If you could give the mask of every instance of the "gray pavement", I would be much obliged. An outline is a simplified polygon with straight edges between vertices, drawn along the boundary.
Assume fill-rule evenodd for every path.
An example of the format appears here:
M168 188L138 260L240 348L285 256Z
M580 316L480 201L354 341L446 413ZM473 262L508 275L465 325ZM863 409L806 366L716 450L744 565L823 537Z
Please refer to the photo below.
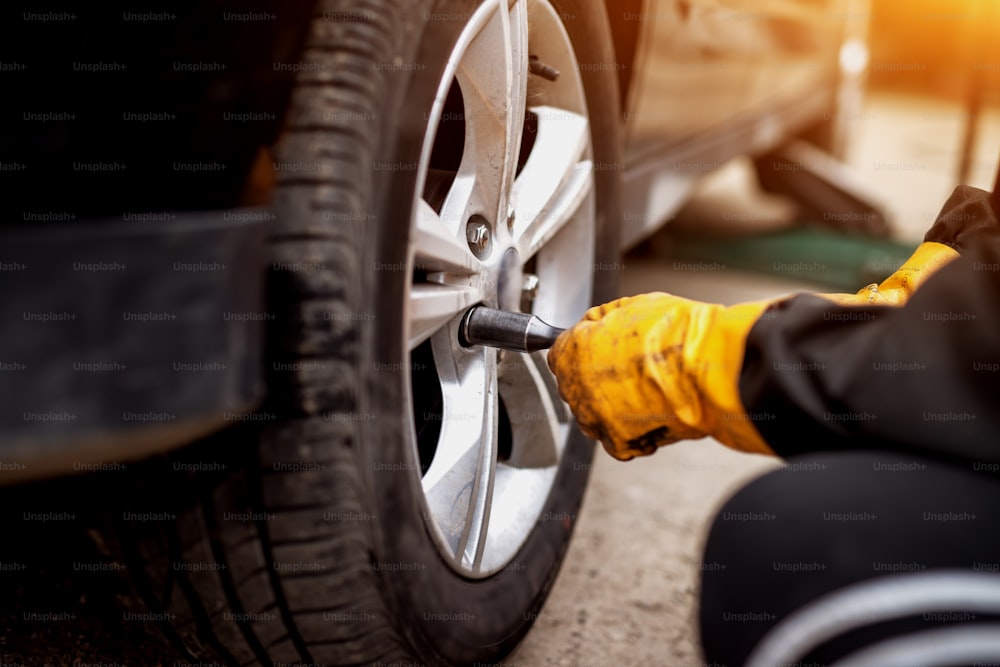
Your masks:
M708 439L668 446L652 456L621 464L598 450L574 539L552 594L528 637L504 664L532 666L600 667L635 666L696 667L704 664L697 641L696 606L701 550L712 515L731 493L747 481L782 464L777 460L735 453ZM955 105L896 95L871 95L864 112L855 118L848 158L862 178L884 194L886 207L899 239L920 240L953 187L964 112ZM622 294L661 290L691 298L726 303L770 297L813 288L808 284L728 270L690 271L669 259L669 232L657 233L642 253L626 256ZM793 222L787 205L756 192L747 162L737 161L707 180L687 208L670 224L723 227L737 220L762 230L781 228ZM991 190L1000 144L1000 113L990 108L985 116L969 185Z

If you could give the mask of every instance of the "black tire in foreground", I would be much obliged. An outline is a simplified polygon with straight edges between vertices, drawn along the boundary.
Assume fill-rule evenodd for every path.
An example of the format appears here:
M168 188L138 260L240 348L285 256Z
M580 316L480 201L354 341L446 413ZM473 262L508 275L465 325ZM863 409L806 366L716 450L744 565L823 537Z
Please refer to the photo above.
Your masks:
M254 415L232 415L233 428L162 459L129 468L121 490L108 491L110 507L101 545L124 561L143 602L131 618L154 623L180 655L197 664L270 665L466 664L499 660L524 637L551 587L567 547L589 473L593 444L570 426L549 491L510 564L477 577L461 571L443 555L426 510L412 400L425 389L410 376L417 365L407 348L407 295L417 272L372 267L411 267L410 229L418 184L418 169L383 169L379 165L418 165L442 74L469 20L484 5L509 5L463 1L325 1L313 21L283 134L273 153L277 183L268 280L267 403ZM597 0L551 3L581 63L606 65L579 68L588 114L593 177L595 255L576 270L593 276L593 302L612 298L617 270L618 190L620 155L616 78L605 9Z

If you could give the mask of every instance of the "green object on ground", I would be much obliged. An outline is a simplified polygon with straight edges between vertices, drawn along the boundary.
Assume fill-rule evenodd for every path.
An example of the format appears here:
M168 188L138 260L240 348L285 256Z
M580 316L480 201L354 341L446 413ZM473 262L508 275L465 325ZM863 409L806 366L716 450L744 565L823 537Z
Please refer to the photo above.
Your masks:
M671 236L672 255L679 259L719 263L730 269L739 269L789 277L852 293L871 283L881 282L907 260L918 244L857 236L822 229L797 228L737 238L683 235Z

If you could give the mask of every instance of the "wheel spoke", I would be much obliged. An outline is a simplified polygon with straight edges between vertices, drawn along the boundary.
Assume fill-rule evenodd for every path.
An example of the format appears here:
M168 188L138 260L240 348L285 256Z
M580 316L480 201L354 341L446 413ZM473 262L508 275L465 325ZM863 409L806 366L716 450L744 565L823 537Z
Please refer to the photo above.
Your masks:
M559 460L560 436L559 423L566 420L563 405L552 393L552 385L547 382L531 355L505 352L498 381L499 390L506 409L514 445L506 464L521 468L539 468L555 465Z
M526 259L535 255L575 214L593 187L593 162L588 159L589 123L584 116L553 107L536 107L531 110L538 115L537 138L530 157L514 184L512 196L516 217L513 233L522 257Z
M515 181L524 127L527 99L528 65L529 58L528 41L527 2L517 2L508 12L511 48L507 52L507 67L511 75L510 90L506 117L507 121L505 139L507 157L503 175L502 201L508 201ZM497 213L502 219L506 214L506 210L502 210Z
M414 266L418 269L430 272L443 271L467 275L475 274L481 270L481 264L472 254L467 244L461 240L448 228L431 206L422 199L418 201L414 233L410 243L414 254Z
M431 283L419 283L411 286L410 291L408 319L409 323L409 350L414 348L444 326L457 315L480 300L480 292L472 287Z
M572 326L584 313L590 305L591 295L591 281L570 281L565 278L566 274L581 271L581 258L594 258L595 242L591 226L570 223L562 227L560 232L537 251L535 272L539 282L532 305L532 312L544 320L557 326L566 327ZM595 192L590 190L573 219L594 218Z
M474 569L479 566L486 537L492 499L498 436L496 416L498 408L496 350L483 347L457 356L453 348L453 327L449 327L432 339L436 367L441 381L443 400L442 426L437 450L432 465L423 478L423 486L429 509L457 561L464 567Z
M506 218L506 203L513 182L523 129L527 79L527 19L525 3L519 2L507 11L497 10L469 45L455 74L462 92L465 108L466 131L463 158L454 182L442 206L441 215L448 227L458 229L472 214L479 214L494 222Z

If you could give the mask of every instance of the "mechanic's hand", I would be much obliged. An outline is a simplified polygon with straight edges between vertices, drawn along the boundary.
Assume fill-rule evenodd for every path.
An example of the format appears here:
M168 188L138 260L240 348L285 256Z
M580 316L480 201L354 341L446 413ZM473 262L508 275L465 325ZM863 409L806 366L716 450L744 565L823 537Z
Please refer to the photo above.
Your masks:
M941 243L924 241L904 264L880 284L870 284L854 294L819 294L815 295L844 306L884 305L903 306L916 290L941 268L959 256L958 252L951 247Z
M748 452L773 453L759 435L739 400L738 385L747 333L766 308L766 303L750 303L730 307L693 301L659 292L620 299L589 310L580 322L560 336L548 355L549 364L558 379L559 391L570 406L583 432L600 441L611 455L622 460L653 453L659 446L682 440L712 435L730 447Z
M868 285L855 294L824 294L818 295L841 305L903 305L921 284L945 265L957 257L960 253L983 237L1000 235L1000 225L990 193L965 185L957 187L944 206L921 244L907 262L880 284Z

